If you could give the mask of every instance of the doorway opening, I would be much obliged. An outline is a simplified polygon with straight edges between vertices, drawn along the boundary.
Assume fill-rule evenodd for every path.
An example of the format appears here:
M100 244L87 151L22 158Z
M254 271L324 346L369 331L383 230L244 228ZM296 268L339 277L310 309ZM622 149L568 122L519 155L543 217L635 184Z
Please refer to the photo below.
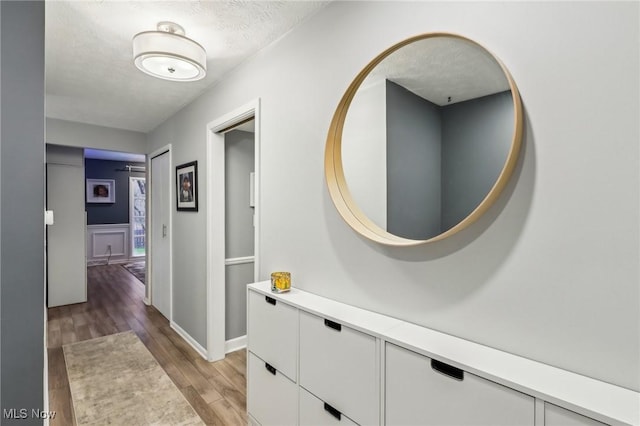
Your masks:
M139 154L52 144L47 143L46 147L48 210L53 211L54 221L48 228L47 291L49 306L67 305L87 301L87 267L116 264L123 266L144 285L144 253L134 253L131 243L135 219L130 210L130 178L146 179L145 154ZM127 266L134 263L139 266L137 274L131 271ZM144 226L139 232L143 239L145 230Z
M255 205L254 189L255 169L255 120L253 119L224 133L225 161L225 305L225 331L226 353L244 344L246 333L246 315L247 311L246 284L254 281L255 243L254 215Z
M207 339L207 356L210 361L223 359L226 353L246 347L246 306L245 285L258 279L260 259L260 101L257 99L207 124Z
M134 249L134 239L144 240L145 232L144 221L140 224L140 214L144 214L144 195L145 191L144 184L146 177L146 155L93 149L84 149L84 166L87 183L87 200L86 204L87 222L87 231L88 265L120 263L125 264L135 261L144 261L144 251ZM107 185L110 191L109 200L98 200L88 197L91 190L88 186L97 181L98 186Z
M130 201L129 205L130 211L131 239L131 258L139 258L145 256L146 238L146 177L130 177Z

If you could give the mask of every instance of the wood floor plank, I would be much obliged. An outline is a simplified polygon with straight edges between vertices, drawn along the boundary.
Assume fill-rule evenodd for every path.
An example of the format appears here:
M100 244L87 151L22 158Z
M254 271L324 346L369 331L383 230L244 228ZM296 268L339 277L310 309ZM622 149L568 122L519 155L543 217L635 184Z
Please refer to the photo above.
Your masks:
M47 317L48 322L51 322L52 321L60 318L60 311L58 307L52 307L47 310Z
M246 367L247 355L247 349L245 348L243 349L238 350L234 352L233 353L233 354L238 356L238 357L245 365Z
M72 332L74 331L74 327L73 320L71 316L67 316L69 317L62 317L60 320L60 329L64 335L65 332L66 333Z
M211 362L205 360L201 357L192 360L192 363L200 373L204 376L208 378L220 375L220 372L215 368Z
M69 305L59 306L60 316L62 318L70 318L71 310L71 306Z
M62 344L63 346L69 344L77 342L78 340L74 330L73 330L69 332L63 332L62 335Z
M49 329L48 331L47 342L48 348L54 348L61 347L62 345L62 334L60 330L53 330Z
M158 318L153 317L149 313L150 311L146 309L133 309L131 311L133 315L145 328L149 329L149 327L153 329L157 329L163 326L168 325L168 321L165 322Z
M105 335L115 334L119 332L118 328L110 317L106 313L104 308L94 310L96 320L95 322L96 328L100 331Z
M221 398L221 400L208 404L214 412L221 420L223 425L236 426L240 426L248 424L236 411L227 400Z
M216 425L247 424L246 405L246 350L229 354L228 359L214 363L208 362L189 344L171 328L169 322L155 307L144 305L145 286L119 265L101 265L88 268L87 303L50 308L47 312L47 326L49 373L49 409L57 412L56 418L51 421L51 425L75 425L72 403L62 345L129 330L133 330L201 417L205 423Z
M96 324L89 324L88 327L91 334L92 338L95 338L104 336L104 334L100 333L95 325Z
M77 327L82 325L86 325L88 324L88 320L84 312L74 312L72 315L72 319L74 327Z
M238 353L239 351L228 353L225 359L241 376L246 377L246 360L244 363L241 358L241 357Z
M58 317L53 317L49 319L48 320L47 325L49 330L54 330L61 331L60 318Z
M207 404L218 400L222 399L222 395L216 390L212 383L207 380L206 377L202 376L192 363L180 353L175 346L172 348L167 345L171 343L165 336L165 340L160 344L166 349L176 366L184 375L194 388L201 396L205 400Z
M106 313L113 322L118 328L123 325L129 327L124 317L124 311L117 306L112 306L108 305L104 307Z
M76 342L78 340L75 334L75 330L73 324L73 320L70 313L70 309L65 309L67 310L62 310L63 315L60 319L60 324L62 339L62 345ZM66 306L61 308L67 308Z
M68 385L61 388L57 388L53 391L49 391L50 407L50 411L55 411L56 413L55 417L51 419L49 424L52 426L68 426L76 424L73 411L71 393Z
M224 423L214 410L204 401L196 390L189 386L185 388L181 389L181 391L187 400L192 406L204 422L208 425L224 425Z
M93 338L88 324L84 324L75 327L75 333L78 340L79 341L89 340Z
M246 425L246 397L244 393L239 390L224 377L220 374L207 379L211 382L215 384L214 385L222 395L224 400L228 401L231 405L245 420Z
M50 390L62 388L68 385L68 380L64 355L62 347L56 347L47 349L48 357L48 386Z
M192 360L199 358L202 359L202 356L189 344L182 338L169 326L161 327L160 331L178 348L187 359Z
M246 380L245 376L240 374L226 359L214 362L213 365L237 390L241 392L246 396Z

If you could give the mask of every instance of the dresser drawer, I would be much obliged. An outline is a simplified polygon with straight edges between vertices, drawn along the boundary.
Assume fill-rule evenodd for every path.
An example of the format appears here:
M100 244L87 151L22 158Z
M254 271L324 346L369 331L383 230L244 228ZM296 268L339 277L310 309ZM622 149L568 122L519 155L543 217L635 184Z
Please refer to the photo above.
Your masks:
M386 397L385 416L387 425L461 425L514 426L534 424L534 398L525 394L444 364L434 362L429 358L387 342L386 347L386 367L385 371Z
M606 424L596 420L557 406L546 402L544 403L545 410L545 426L603 426Z
M298 416L298 386L287 377L271 367L253 353L249 352L248 363L247 404L247 410L250 416L262 426L283 426L296 425Z
M309 313L300 311L300 385L325 402L338 409L345 415L357 423L366 425L379 424L379 364L376 348L376 341L374 337Z
M344 415L335 407L330 406L300 386L300 403L299 405L300 425L307 426L355 426L358 425Z
M249 350L273 366L293 381L297 381L298 316L297 309L268 296L249 290L248 301L248 346Z

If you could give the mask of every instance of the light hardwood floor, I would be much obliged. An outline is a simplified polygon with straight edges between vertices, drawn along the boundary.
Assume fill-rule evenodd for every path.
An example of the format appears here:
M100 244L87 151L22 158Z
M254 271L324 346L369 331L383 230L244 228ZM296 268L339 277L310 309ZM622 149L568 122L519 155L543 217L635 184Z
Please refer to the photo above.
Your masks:
M88 302L48 309L49 410L56 411L58 415L51 421L51 426L75 424L71 402L71 398L62 345L129 330L133 330L149 350L206 424L217 425L246 425L246 350L229 353L224 360L211 363L206 361L170 327L167 319L156 309L143 303L144 287L136 278L119 265L105 265L88 267Z

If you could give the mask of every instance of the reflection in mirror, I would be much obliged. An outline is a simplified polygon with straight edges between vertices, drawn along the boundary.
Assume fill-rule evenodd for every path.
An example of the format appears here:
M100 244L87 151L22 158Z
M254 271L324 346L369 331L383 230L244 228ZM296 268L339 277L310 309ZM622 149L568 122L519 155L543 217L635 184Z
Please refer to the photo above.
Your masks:
M428 240L454 227L466 218L482 203L496 183L505 166L514 140L514 101L509 82L500 64L482 47L464 38L444 35L417 40L396 50L374 67L357 90L344 119L341 153L345 181L352 199L367 217L379 227L396 236L413 240Z

